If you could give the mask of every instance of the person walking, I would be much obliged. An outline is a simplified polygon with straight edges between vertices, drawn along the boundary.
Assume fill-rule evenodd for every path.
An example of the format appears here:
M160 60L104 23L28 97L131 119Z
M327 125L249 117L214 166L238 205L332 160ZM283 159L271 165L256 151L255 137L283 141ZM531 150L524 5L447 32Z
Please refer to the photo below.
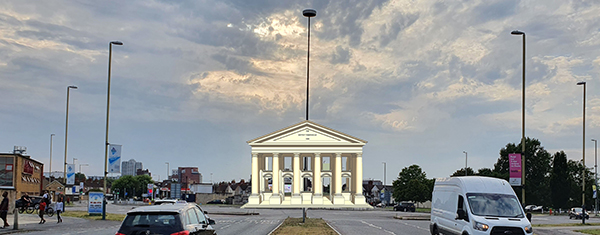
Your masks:
M41 220L40 220L39 224L43 224L47 221L44 219L44 215L46 207L46 200L44 199L42 199L39 204L39 216Z
M4 197L1 203L0 204L0 217L3 221L4 223L2 227L0 228L6 228L10 225L7 222L7 215L9 207L9 201L7 197L8 196L8 192L5 192L1 195Z
M57 197L59 198L58 199L56 205L56 210L58 222L56 223L61 223L62 221L62 219L60 215L63 212L64 208L63 199L62 195Z

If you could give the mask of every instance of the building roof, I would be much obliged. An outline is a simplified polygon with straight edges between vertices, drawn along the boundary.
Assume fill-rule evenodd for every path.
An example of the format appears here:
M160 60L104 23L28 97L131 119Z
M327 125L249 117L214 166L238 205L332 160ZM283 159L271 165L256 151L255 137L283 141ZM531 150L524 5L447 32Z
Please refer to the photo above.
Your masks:
M277 141L284 142L289 142L295 140L303 139L305 137L295 138L290 137L297 133L301 135L305 132L310 132L311 136L315 136L319 135L320 141L329 143L333 142L337 142L349 144L356 144L363 145L367 143L366 141L355 137L307 120L284 128L248 141L246 142L250 145L259 145L268 141L273 142Z

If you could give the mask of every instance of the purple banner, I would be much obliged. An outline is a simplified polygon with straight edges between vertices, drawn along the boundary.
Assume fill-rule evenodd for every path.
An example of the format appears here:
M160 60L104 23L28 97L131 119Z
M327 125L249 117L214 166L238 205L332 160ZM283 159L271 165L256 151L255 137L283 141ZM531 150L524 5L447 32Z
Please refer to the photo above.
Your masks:
M522 178L521 180L522 172L522 167L521 162L522 164L521 154L515 153L511 154L509 154L508 159L509 165L510 177L509 181L511 186L521 186L522 184Z

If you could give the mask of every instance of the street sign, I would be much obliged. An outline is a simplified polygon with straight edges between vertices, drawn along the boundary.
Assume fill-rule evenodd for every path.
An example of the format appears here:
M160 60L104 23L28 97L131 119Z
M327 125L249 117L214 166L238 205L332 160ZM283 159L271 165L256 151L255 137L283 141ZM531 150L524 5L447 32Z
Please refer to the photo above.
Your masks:
M88 213L91 214L102 214L103 208L104 194L101 192L90 192L89 194Z
M521 154L517 153L512 153L514 154L509 154L508 161L509 159L509 167L510 175L509 182L511 186L522 186L522 175L521 158Z

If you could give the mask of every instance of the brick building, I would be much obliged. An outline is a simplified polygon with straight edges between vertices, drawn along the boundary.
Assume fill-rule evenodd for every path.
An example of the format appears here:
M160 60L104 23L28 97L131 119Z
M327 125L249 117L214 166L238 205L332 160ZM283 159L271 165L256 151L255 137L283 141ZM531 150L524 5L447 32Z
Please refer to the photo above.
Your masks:
M22 153L0 153L0 196L5 191L9 193L10 206L9 211L14 207L14 201L26 193L32 196L37 196L41 195L43 188L43 163L33 159L29 156L25 155Z

